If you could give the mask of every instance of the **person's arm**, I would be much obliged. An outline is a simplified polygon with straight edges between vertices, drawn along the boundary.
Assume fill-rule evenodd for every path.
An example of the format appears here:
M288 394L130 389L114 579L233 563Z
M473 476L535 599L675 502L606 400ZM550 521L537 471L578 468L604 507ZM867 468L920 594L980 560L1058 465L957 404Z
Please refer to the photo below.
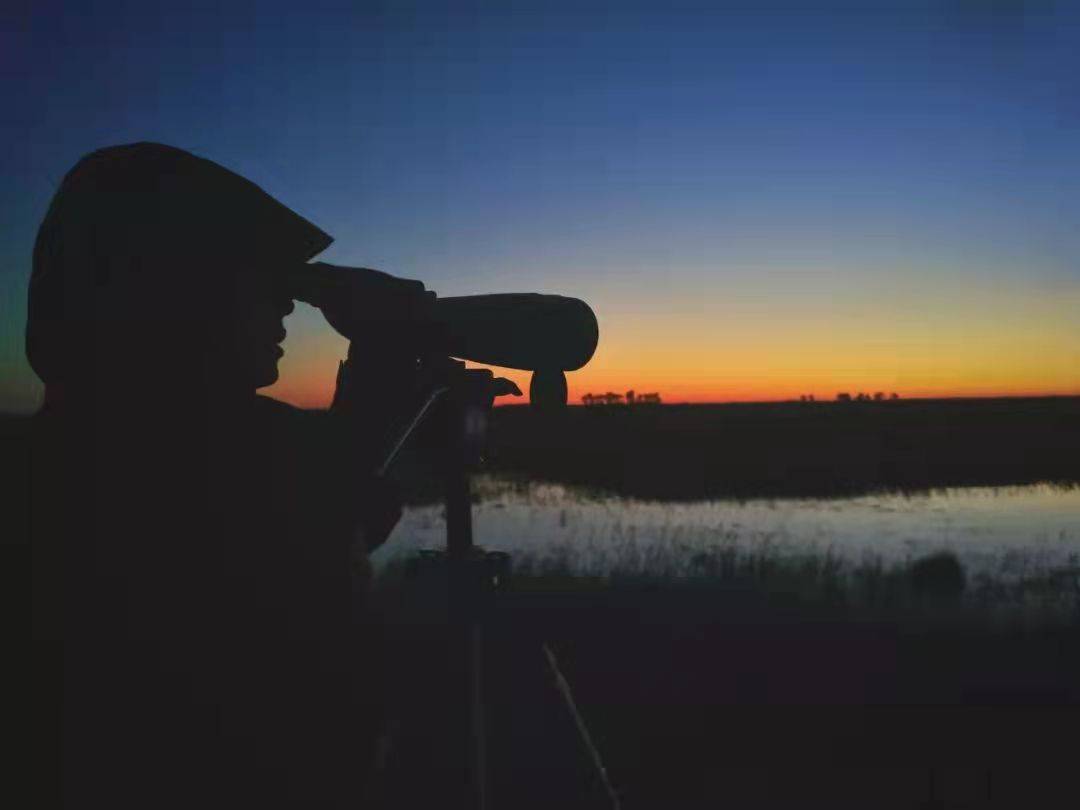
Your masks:
M294 296L320 309L329 324L350 342L347 358L339 365L336 391L330 411L342 428L352 436L352 452L359 455L371 469L375 469L395 427L418 394L417 360L426 348L427 329L431 328L431 310L435 297L422 282L399 278L376 270L314 263L300 266L291 275Z
M334 399L329 413L352 435L353 445L372 471L381 466L393 438L418 406L423 393L423 383L419 373L417 356L404 337L391 330L356 337L351 341L346 359L339 364Z
M385 542L401 517L401 495L395 482L376 474L391 446L392 440L417 407L422 385L418 373L418 355L423 342L424 314L434 296L419 282L407 281L373 271L323 266L317 269L323 281L315 301L333 328L350 340L347 358L339 365L334 398L327 418L334 437L346 455L347 478L351 479L357 511L357 527L368 550L374 550Z
M421 282L397 278L374 270L317 264L301 268L297 297L318 307L334 329L351 341L347 357L339 366L336 391L329 415L353 460L368 474L374 473L381 465L400 431L409 423L441 372L438 361L422 367L419 360L435 342L437 326L432 314L435 297ZM393 501L398 511L377 509L379 498L374 496L369 505L369 548L382 544L400 515L399 499ZM511 381L493 377L488 370L469 370L470 379L489 394L487 405L498 395L522 393ZM370 491L387 493L385 500L389 504L393 484L373 477Z

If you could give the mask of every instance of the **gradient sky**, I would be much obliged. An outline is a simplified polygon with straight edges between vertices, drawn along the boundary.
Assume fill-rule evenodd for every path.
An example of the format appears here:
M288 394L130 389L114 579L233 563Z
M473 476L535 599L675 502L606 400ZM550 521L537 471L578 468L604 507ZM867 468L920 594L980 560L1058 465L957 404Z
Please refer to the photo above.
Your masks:
M862 390L898 391L902 396L1080 393L1080 9L1076 3L950 0L939 2L565 3L177 3L158 11L149 2L35 3L5 13L0 55L5 113L0 131L0 296L0 411L31 411L42 393L22 354L26 288L33 234L63 173L84 153L108 144L154 139L188 149L243 173L337 238L323 260L375 267L424 281L441 294L534 290L579 296L592 303L601 324L601 345L590 366L569 376L573 398L587 391L658 391L669 401L776 399ZM326 404L344 344L314 310L300 304L290 320L281 380L269 393L306 407Z

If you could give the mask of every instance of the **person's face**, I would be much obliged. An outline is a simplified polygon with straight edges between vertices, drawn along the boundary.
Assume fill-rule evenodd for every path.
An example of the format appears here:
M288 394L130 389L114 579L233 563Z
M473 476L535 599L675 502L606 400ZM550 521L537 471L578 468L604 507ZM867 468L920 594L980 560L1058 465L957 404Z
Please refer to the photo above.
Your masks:
M294 310L293 301L272 269L264 267L245 267L236 275L233 302L235 315L231 351L228 358L237 382L255 389L271 385L278 380L278 362L285 352L281 345L286 336L284 318Z
M191 257L177 256L158 262L151 270L123 276L123 282L106 286L92 308L97 316L95 356L122 379L138 379L144 387L155 381L187 386L213 397L219 392L249 393L276 382L285 334L284 319L294 309L290 292L272 263L230 258L207 262Z

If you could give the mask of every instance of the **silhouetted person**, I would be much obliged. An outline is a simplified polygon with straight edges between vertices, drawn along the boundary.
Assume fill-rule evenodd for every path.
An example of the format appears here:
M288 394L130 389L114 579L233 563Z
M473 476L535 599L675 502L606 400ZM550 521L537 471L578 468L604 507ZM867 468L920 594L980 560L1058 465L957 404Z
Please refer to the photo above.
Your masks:
M395 493L370 477L380 435L400 407L415 368L406 333L385 324L374 337L346 311L323 310L333 325L353 340L338 396L330 413L307 413L255 394L276 380L284 317L292 310L290 274L329 244L330 237L249 182L213 163L160 144L135 144L100 150L80 160L64 179L42 224L34 250L26 344L31 365L46 384L45 406L35 418L32 485L33 594L36 697L37 805L80 807L358 807L378 726L378 656L365 626L366 547L381 544L401 514ZM424 291L418 282L400 283L388 308Z

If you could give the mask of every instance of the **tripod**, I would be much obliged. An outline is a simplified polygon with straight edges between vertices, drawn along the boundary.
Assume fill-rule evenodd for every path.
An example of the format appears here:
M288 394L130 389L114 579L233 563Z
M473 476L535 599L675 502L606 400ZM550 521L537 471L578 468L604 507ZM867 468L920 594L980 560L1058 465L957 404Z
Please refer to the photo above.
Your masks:
M485 628L494 611L497 591L510 574L512 564L508 553L484 551L473 543L471 473L479 464L486 431L487 415L498 385L489 372L466 370L464 364L442 358L435 361L436 383L391 450L379 473L385 474L410 435L425 421L438 429L439 461L445 507L446 547L440 551L422 551L407 565L409 577L426 580L428 589L438 591L437 601L445 607L445 625L440 625L445 667L435 695L443 704L423 719L440 723L447 740L437 757L437 768L444 773L444 791L439 800L449 806L482 810L491 806L489 760L489 723L485 678L488 673ZM554 686L572 720L581 745L607 797L606 806L619 808L619 801L553 651L544 643L541 649Z

